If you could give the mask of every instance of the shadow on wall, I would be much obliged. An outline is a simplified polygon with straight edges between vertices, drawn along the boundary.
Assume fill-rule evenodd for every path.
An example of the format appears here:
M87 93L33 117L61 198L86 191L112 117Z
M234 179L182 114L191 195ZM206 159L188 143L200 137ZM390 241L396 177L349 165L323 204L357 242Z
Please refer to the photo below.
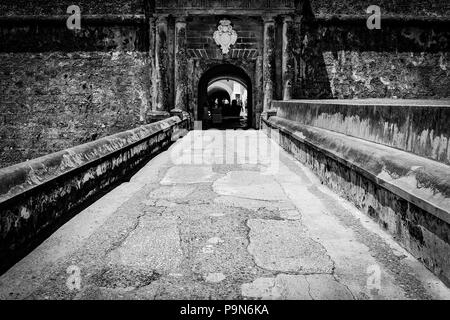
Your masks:
M368 14L363 13L359 18L334 18L317 16L309 1L306 1L302 9L303 18L293 36L296 78L293 98L445 98L450 97L449 52L450 24L448 20L433 20L432 18L408 19L404 16L387 17L381 20L381 30L369 30L366 25Z
M329 79L323 55L323 50L321 44L321 38L317 36L318 26L314 24L315 18L313 10L309 1L304 1L301 10L302 18L302 23L296 26L296 31L289 37L293 37L292 41L295 60L295 77L293 91L293 98L307 98L324 99L333 97Z

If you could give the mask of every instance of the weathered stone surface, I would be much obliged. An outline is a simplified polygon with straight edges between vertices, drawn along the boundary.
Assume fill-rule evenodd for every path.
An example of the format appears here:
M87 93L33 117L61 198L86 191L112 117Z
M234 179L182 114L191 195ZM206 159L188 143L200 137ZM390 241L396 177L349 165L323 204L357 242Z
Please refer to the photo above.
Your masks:
M447 23L430 23L425 26L413 20L407 25L400 16L396 16L393 24L383 23L381 31L367 29L364 16L350 24L338 19L331 21L314 21L297 24L297 32L293 33L290 40L293 44L293 50L297 63L293 97L301 99L334 98L346 99L363 98L441 98L450 97L448 70L448 41L440 40L450 38Z
M47 232L75 213L81 207L125 178L140 169L146 162L172 143L172 128L184 125L178 117L170 119L121 133L63 151L46 156L0 170L0 225L2 226L0 234L0 252L1 260L0 269L4 269L21 256L23 250L45 236Z
M299 212L296 210L285 210L281 211L280 217L287 220L301 220L301 216Z
M321 273L331 273L333 269L333 264L326 251L320 244L305 236L301 224L297 224L292 222L260 220L256 219L247 221L250 229L250 240L249 251L255 257L255 261L257 265L265 269L283 272L295 272L300 274Z
M220 273L210 273L212 274L208 274L205 278L206 281L212 283L217 283L221 282L226 279L226 276L224 274Z
M382 13L388 15L422 15L434 17L437 16L447 17L450 13L446 0L437 0L433 1L432 5L426 5L422 0L416 0L396 2L389 0L380 0L375 4L382 8ZM309 0L309 1L313 15L325 15L330 14L343 15L365 15L366 9L373 3L369 1L339 1L317 0Z
M200 183L213 182L217 178L217 174L213 172L212 167L205 167L197 166L199 167L185 166L177 166L179 167L174 167L169 170L166 175L161 182L162 185L188 184L196 184Z
M103 53L99 52L81 53L13 53L0 53L0 89L3 93L0 103L0 166L4 167L59 151L113 134L134 128L145 122L150 106L149 78L147 72L147 59L143 53Z
M271 210L288 211L296 208L288 201L271 201L259 200L251 199L246 197L242 197L242 193L241 196L224 196L218 197L214 200L216 203L223 204L229 206L245 208L252 210L264 209Z
M275 81L276 71L275 73L276 64L275 60L276 42L275 38L276 34L275 20L273 16L268 16L270 17L264 18L264 30L263 41L264 45L263 64L263 111L267 111L271 108L271 104L275 94L274 92L276 86Z
M301 124L297 122L277 117L272 117L269 122L286 132L281 132L281 143L303 161L308 159L302 148L303 144L310 143L324 151L329 152L331 158L351 165L353 170L365 175L369 174L370 178L392 192L411 201L446 222L450 220L448 210L450 206L449 190L450 176L447 165L381 145L322 129ZM321 162L315 165L322 168ZM291 144L291 138L294 143L295 148Z
M269 2L261 1L256 1L252 2L253 6L249 7L246 1L237 1L231 2L219 1L209 2L187 1L181 3L175 0L156 0L154 6L157 11L161 12L165 10L170 12L176 9L183 11L187 9L200 10L228 10L233 9L239 11L265 10L269 11L273 11L285 9L296 9L298 1L284 1L273 0ZM432 5L425 5L422 1L418 0L396 3L390 0L381 0L376 3L383 9L383 12L387 15L413 15L438 16L445 17L450 14L446 0L434 0ZM68 0L59 1L57 6L51 2L44 2L37 0L4 0L0 6L0 12L5 15L21 14L22 15L36 15L65 14L67 7L73 3ZM79 0L77 3L82 9L85 14L103 14L107 12L111 14L135 14L144 13L144 5L142 1L138 0L109 0L100 2L93 0ZM344 14L365 15L366 8L371 5L370 1L348 1L344 2L338 1L314 0L307 1L310 5L312 11L315 15L338 14Z
M189 109L189 98L188 94L189 90L188 58L187 47L187 32L186 28L187 26L184 18L175 22L175 49L174 62L175 99L175 108L186 111L190 110Z
M226 196L232 196L265 201L281 201L286 199L286 197L279 185L274 182L271 176L265 175L258 172L246 171L232 171L225 176L224 178L220 179L214 183L214 189L216 193Z
M303 125L292 121L273 117L268 121L283 131L274 132L274 136L285 149L294 154L295 158L308 166L320 177L321 181L337 193L353 203L364 212L373 218L398 239L415 257L419 257L437 275L447 283L449 282L448 267L450 242L448 236L450 232L448 206L448 166L433 161L384 146L321 129Z
M110 252L110 256L115 263L127 268L142 270L153 270L160 274L165 274L177 272L182 260L182 252L176 219L165 217L140 217L134 230L129 234L124 242L116 249ZM148 232L148 228L152 228L154 232ZM157 247L161 249L158 250L152 250Z
M351 292L341 284L331 275L291 275L281 274L274 278L258 278L252 284L242 284L242 293L244 297L277 300L349 300L353 299Z
M195 188L195 186L189 186L183 185L184 186L177 185L173 185L175 186L163 186L149 193L148 197L151 199L177 200L183 199L190 195L190 194L194 192Z
M67 7L74 4L72 0L63 0L56 3L52 1L30 0L4 0L0 5L0 11L2 15L66 15ZM101 1L101 2L93 0L80 0L76 2L84 14L103 14L107 13L114 14L137 14L144 13L144 7L142 1L138 0L113 0Z
M0 277L0 298L5 299L222 299L229 300L246 298L293 299L423 299L450 297L450 291L427 270L381 230L362 224L360 213L330 191L324 191L319 181L312 180L306 175L307 169L281 150L279 174L270 176L274 183L281 185L287 197L283 202L273 202L270 210L248 210L262 201L248 204L236 201L231 205L214 200L220 196L213 191L214 180L187 186L184 181L168 186L161 186L160 182L171 168L178 167L170 162L172 149L155 158L130 181L82 212L56 232L39 247ZM380 269L381 287L375 295L367 285L367 268L376 264ZM68 287L68 267L79 268L81 279L80 290ZM301 215L302 221L279 220L279 210L295 207ZM318 269L316 263L328 269L317 274L303 274L297 267L309 265L310 271ZM215 166L214 170L224 173L242 170L240 165ZM248 131L249 135L261 138L266 145L271 142L262 132ZM211 140L216 140L221 131L209 131L202 133ZM227 142L243 134L233 130L227 137ZM190 139L182 139L178 143L185 147L190 144ZM271 262L267 269L259 265L261 261ZM214 144L204 144L205 151L211 150ZM335 268L328 270L331 259ZM271 250L274 257L268 256Z
M188 11L186 12L201 10L207 10L209 11L213 9L218 11L225 9L234 9L240 11L248 12L254 10L261 11L272 10L291 9L291 10L296 9L297 1L293 0L273 0L269 2L261 1L255 1L251 2L245 1L231 1L233 2L225 1L204 2L190 1L186 1L181 3L176 0L156 0L156 11L172 10L176 8L182 11Z
M288 100L292 99L293 88L295 75L295 60L293 52L294 43L293 45L292 41L293 35L295 31L293 20L291 16L283 16L282 39L282 74L281 78L282 84L281 88L282 90L282 100Z
M30 4L10 0L0 3L1 14L9 17L0 20L0 61L0 90L5 98L0 102L0 166L6 166L90 141L149 122L148 111L154 109L166 112L175 107L183 108L194 116L195 120L203 120L204 92L198 91L202 78L208 71L219 65L228 65L240 68L245 75L236 77L251 87L248 125L258 129L261 111L269 108L271 99L294 98L441 98L450 96L448 23L445 19L425 21L403 18L420 9L421 15L445 17L449 9L441 2L426 8L413 1L404 6L394 6L383 0L381 12L389 16L389 24L383 19L382 32L369 30L365 26L367 4L359 1L344 4L319 0L308 2L282 1L241 3L217 1L213 4L188 1L174 6L164 2L156 10L154 2L108 0L101 3L89 0L79 1L83 17L82 29L74 33L65 28L67 1L55 5L34 0ZM239 38L228 55L223 55L212 37L218 22L226 11ZM329 20L320 16L334 13L355 14L360 18L349 21L344 17ZM226 70L219 76L236 76ZM186 6L192 15L186 20ZM297 19L310 17L313 13L318 19ZM442 136L433 136L434 142ZM264 27L264 17L269 19ZM439 147L439 157L444 149ZM417 140L426 138L416 135Z
M249 91L249 126L258 128L261 112L269 109L272 99L309 98L450 98L448 4L440 0L425 8L419 0L401 4L381 0L382 31L366 29L368 1L194 1L80 0L82 29L73 33L65 28L67 2L4 0L0 6L0 56L0 166L6 166L94 140L166 117L172 107L192 113L194 120L203 120L204 97L210 80L229 76L245 84ZM342 267L352 261L353 268L343 278L361 298L378 297L364 289L364 269L368 261L377 260L388 274L381 297L429 298L417 279L404 271L401 258L394 257L379 240L356 228L356 247L338 225L327 234L324 215L338 216L349 229L356 223L324 200L285 169L266 177L248 167L204 165L201 161L218 159L203 152L210 152L214 143L207 143L197 148L187 145L179 159L200 161L198 167L170 164L171 168L145 169L132 182L146 188L144 196L133 197L130 216L111 205L104 208L121 212L129 240L113 228L107 236L100 231L95 239L74 256L95 276L77 297L95 298L110 297L180 298L189 290L192 298L240 297L240 284L267 277L269 283L282 289L270 295L280 297L332 298L324 286L332 288L337 297L347 297L344 289L330 274L323 250L343 253L328 258ZM386 108L377 106L371 115L365 107L305 110L308 120L297 127L271 119L282 128L281 144L320 175L322 181L376 219L437 274L448 282L449 262L448 187L449 142L447 109ZM0 215L2 231L18 228L26 235L67 210L141 165L147 151L154 155L181 134L169 130L144 146L140 145L105 163L87 163L122 147L124 140L93 143L96 149L88 154L84 149L31 163L31 171L20 165L3 176L1 190L16 186L11 192L48 189L25 204L8 203L6 213ZM223 54L211 38L219 20L228 17L239 37L229 54ZM327 129L418 154L442 162L433 166L431 160L403 156L403 152L365 143L348 144L337 133L323 134ZM45 278L42 291L28 292L27 297L67 296L65 285ZM125 244L124 258L132 267L129 271L115 263L105 266L103 252L118 254L120 244ZM304 268L316 272L316 262L324 258L325 276L278 275L278 269L302 273ZM62 181L58 176L48 188L47 180L80 166L89 168ZM172 257L149 233L160 226L164 231L161 244L174 252ZM69 261L66 243L50 259ZM49 266L53 277L64 278L66 265ZM141 267L179 274L168 278ZM254 258L247 249L249 225L253 223L250 237ZM13 243L17 235L12 232L1 243ZM92 225L108 220L110 211ZM139 210L155 216L141 218ZM161 223L156 217L164 217L170 226ZM160 253L162 266L154 265ZM305 125L317 126L322 129L305 129ZM89 230L78 239L85 242ZM156 251L147 252L144 243ZM133 143L138 134L124 143ZM225 153L236 154L227 146ZM315 201L309 208L303 202ZM30 207L44 213L37 215Z
M448 164L450 164L450 151L448 144L450 137L450 100L427 100L361 99L357 100L295 100L287 102L275 101L274 106L277 110L277 116L306 125L322 128L393 147Z
M169 27L167 15L157 17L155 24L155 34L154 53L155 57L153 75L154 80L153 93L155 97L155 108L159 111L168 111L173 107L169 104L173 96L173 83L171 83L171 66L173 62L169 59L174 56L172 56L169 50L169 40L170 38L168 33Z

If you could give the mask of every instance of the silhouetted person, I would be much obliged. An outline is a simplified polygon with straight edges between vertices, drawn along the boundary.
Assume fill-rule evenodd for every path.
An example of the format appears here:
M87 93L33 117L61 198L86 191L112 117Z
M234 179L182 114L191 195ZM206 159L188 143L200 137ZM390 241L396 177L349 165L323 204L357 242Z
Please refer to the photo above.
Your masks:
M231 109L231 115L234 117L238 117L240 113L240 107L238 105L237 100L233 100L232 102Z

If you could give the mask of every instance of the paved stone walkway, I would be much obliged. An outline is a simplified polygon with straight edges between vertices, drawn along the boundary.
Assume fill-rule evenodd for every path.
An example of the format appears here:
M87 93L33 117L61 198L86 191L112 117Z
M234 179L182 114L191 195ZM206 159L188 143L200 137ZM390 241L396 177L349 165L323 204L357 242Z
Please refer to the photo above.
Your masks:
M312 173L273 143L260 131L196 131L179 141L168 151L155 158L128 183L122 185L81 213L61 228L39 247L0 278L0 299L300 299L450 299L450 290L398 245L371 220L322 185Z

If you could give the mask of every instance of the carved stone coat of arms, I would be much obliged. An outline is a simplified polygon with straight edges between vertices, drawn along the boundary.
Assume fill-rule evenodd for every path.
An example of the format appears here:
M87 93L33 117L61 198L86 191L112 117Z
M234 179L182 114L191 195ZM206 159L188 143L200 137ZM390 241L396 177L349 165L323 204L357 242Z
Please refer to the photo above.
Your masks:
M231 21L227 20L222 20L221 19L219 27L218 25L218 31L215 31L213 36L215 41L222 49L223 54L228 54L231 46L235 44L237 40L238 36L236 32L231 25Z

